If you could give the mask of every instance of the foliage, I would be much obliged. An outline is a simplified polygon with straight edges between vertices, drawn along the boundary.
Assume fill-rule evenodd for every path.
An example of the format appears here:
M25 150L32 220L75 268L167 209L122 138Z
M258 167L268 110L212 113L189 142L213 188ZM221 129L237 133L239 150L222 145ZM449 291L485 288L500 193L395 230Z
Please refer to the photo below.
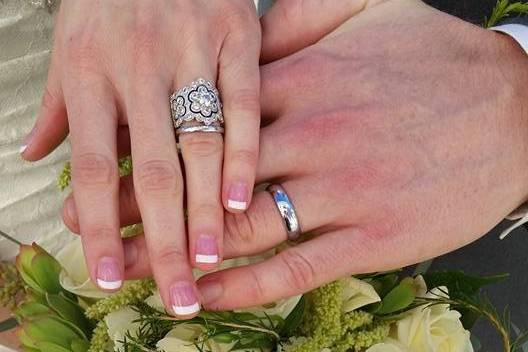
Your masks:
M485 22L485 27L488 28L495 26L507 18L512 16L519 15L524 15L528 14L528 2L517 2L511 3L510 0L498 0L494 9L491 16Z

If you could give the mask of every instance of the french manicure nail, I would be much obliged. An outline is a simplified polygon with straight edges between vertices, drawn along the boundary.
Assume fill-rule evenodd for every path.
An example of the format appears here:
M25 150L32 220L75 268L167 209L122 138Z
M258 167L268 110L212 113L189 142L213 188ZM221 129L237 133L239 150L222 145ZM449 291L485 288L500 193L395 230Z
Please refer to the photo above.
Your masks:
M138 252L137 247L133 242L129 241L125 241L124 244L124 257L125 267L127 268L132 266L136 264L138 256Z
M200 305L199 303L193 287L189 282L182 281L172 285L169 292L171 301L172 309L175 314L181 316L191 315L200 311Z
M220 299L223 294L223 288L221 284L216 281L211 281L205 282L200 283L199 288L202 298L204 305L208 305L213 303L219 299Z
M22 154L26 151L32 140L36 132L36 128L34 127L28 135L24 138L23 144L20 148L18 153Z
M118 262L115 258L109 257L103 257L99 259L97 271L97 283L100 288L107 290L115 290L119 289L122 285L122 280L119 266Z
M207 235L200 235L197 240L196 245L196 253L195 257L196 263L210 264L214 264L218 263L219 259L218 250L217 240L215 236Z
M228 208L235 210L246 210L247 206L248 192L248 188L245 183L237 182L232 184L229 190L228 195Z

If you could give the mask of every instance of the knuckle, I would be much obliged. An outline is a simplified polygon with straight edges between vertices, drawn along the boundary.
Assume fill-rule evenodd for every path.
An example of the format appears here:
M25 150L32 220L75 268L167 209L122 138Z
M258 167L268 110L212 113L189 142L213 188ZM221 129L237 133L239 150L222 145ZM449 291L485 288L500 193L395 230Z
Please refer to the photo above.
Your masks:
M223 215L223 210L220 205L216 204L212 204L202 203L204 204L190 205L188 208L188 216L191 218L221 218Z
M206 157L206 158L219 156L223 151L223 143L221 137L207 133L191 133L180 136L180 140L184 157L186 153L192 157Z
M251 6L248 6L246 1L240 2L232 1L228 1L220 4L223 15L219 18L222 23L232 28L234 28L238 31L245 32L240 30L241 26L247 27L252 26L257 27L258 22L256 12Z
M232 153L229 157L231 163L240 164L247 166L254 170L257 166L258 158L258 153L256 150L248 149L240 149L242 150L237 150Z
M236 253L244 252L244 250L249 244L254 243L255 236L254 225L252 218L246 212L238 214L227 214L224 221L226 246L230 246Z
M249 277L247 282L250 284L247 286L248 290L247 293L248 297L251 302L259 303L263 303L267 300L265 299L266 295L266 291L262 282L261 275L258 274L253 267L247 265Z
M110 227L103 227L99 225L88 224L81 229L81 236L91 243L108 243L109 239L113 238L118 236L119 234L117 230Z
M231 94L227 94L226 98L226 102L232 102L234 110L247 113L256 118L260 118L260 97L257 89L242 89L235 91Z
M179 173L173 163L165 160L151 160L138 165L137 169L134 173L135 179L138 185L138 190L144 194L149 194L153 193L158 194L172 194L181 195L183 192L183 187Z
M293 248L281 253L277 256L282 262L288 282L294 291L300 293L312 288L315 282L315 270L312 264L303 256L301 252Z
M118 172L117 163L112 161L110 158L102 154L96 153L84 153L73 158L72 177L75 182L85 185L111 185L117 180Z
M179 246L173 245L165 245L164 247L154 252L152 256L150 256L153 268L173 268L175 264L187 264L187 257L186 252L182 250Z
M67 62L69 69L73 72L83 73L86 72L96 71L97 67L97 61L98 51L96 39L93 33L92 35L89 30L85 30L70 37L69 41L66 45Z

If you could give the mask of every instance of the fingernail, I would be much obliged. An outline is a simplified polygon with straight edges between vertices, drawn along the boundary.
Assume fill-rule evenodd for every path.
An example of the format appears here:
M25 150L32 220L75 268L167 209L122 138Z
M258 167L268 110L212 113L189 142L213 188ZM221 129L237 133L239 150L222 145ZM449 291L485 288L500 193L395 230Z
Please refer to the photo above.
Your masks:
M232 184L229 190L228 195L228 208L235 210L246 210L247 206L248 192L248 188L245 183L237 182Z
M114 290L119 289L122 285L122 280L119 266L118 262L115 258L109 257L103 257L99 259L97 271L97 283L100 288L107 290Z
M125 267L127 268L132 266L136 264L138 256L138 252L137 247L134 243L130 241L126 241L125 243L124 241L124 257Z
M222 297L223 293L223 288L221 284L216 281L210 281L206 282L200 283L199 288L202 298L203 304L205 305L209 305L213 303Z
M188 282L181 281L171 286L170 291L170 296L172 308L173 312L177 315L182 316L191 315L200 311L200 306L196 295L193 286Z
M22 154L26 151L32 140L34 136L36 131L36 127L34 127L28 135L24 138L23 144L20 148L18 153Z
M66 199L66 209L67 215L72 222L76 224L77 224L77 217L76 206L73 198L71 197L70 197Z
M215 236L205 235L200 235L197 240L196 247L196 255L195 257L196 263L213 264L217 263L219 259L218 253L218 249L217 240Z

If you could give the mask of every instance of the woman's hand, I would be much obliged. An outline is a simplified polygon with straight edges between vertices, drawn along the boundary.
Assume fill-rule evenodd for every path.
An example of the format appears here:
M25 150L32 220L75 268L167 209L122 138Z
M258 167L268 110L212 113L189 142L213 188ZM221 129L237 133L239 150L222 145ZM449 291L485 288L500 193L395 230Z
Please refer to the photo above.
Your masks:
M526 82L528 78L528 58L509 37L482 29L440 12L416 0L391 0L366 10L342 24L328 26L328 35L313 46L262 67L262 104L265 127L261 129L261 150L257 174L257 182L280 182L295 205L302 229L308 234L303 242L262 263L213 273L202 278L198 283L206 308L225 310L265 303L306 291L346 275L393 269L418 262L458 248L482 236L527 198L528 165L526 161L528 123ZM255 194L251 207L243 215L226 214L225 257L256 254L277 246L287 238L283 222L270 195L265 191ZM272 11L263 21L271 25L263 27L264 57L280 57L296 46L296 41L313 42L314 27L295 22L297 12L287 12L289 0L283 0L284 9ZM132 199L122 198L122 223L136 223L139 218ZM314 7L315 12L301 11L305 17L334 16L334 2L327 2L327 6ZM127 272L132 278L148 274L149 267L139 259ZM145 254L144 240L141 236L128 241L128 247ZM280 46L274 46L267 37L286 32ZM123 187L132 187L129 181L123 179ZM313 1L303 0L307 7ZM294 22L277 21L286 18Z
M57 17L54 50L42 109L33 131L28 137L22 152L26 160L37 160L46 155L65 138L69 127L72 149L73 188L78 222L92 279L103 289L112 291L121 287L127 262L119 232L119 178L117 164L118 152L116 146L118 131L128 124L134 168L135 195L144 224L150 264L166 307L177 315L188 316L197 313L199 304L190 265L205 269L214 268L222 259L223 207L232 212L242 212L249 204L255 176L260 120L258 63L260 51L260 27L253 0L158 0L154 1L110 0L63 0ZM200 77L217 82L224 105L225 147L221 133L192 133L179 136L185 170L189 244L187 240L183 209L184 185L169 105L169 95Z

